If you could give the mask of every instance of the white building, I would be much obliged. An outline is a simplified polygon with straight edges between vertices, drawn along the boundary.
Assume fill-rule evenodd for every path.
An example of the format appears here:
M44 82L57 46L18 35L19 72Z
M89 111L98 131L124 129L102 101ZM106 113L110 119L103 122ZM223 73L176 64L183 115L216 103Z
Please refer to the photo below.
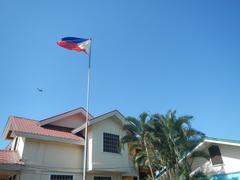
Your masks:
M39 121L14 116L10 116L3 133L3 137L8 140L11 140L11 143L6 150L0 150L0 180L76 180L82 180L83 163L84 137L86 112L82 107L74 110ZM138 173L134 167L131 159L128 154L128 146L126 145L120 149L120 138L124 136L126 132L124 132L122 128L124 117L116 110L93 118L89 113L88 142L87 175L87 179L92 180L116 180L125 179L129 180L138 178Z
M209 176L213 180L240 180L240 141L214 138L210 138L208 137L195 148L194 151L203 151L209 154L210 156L210 160L209 160L202 158L196 158L193 160L192 169L192 174L196 173L197 172L203 172Z

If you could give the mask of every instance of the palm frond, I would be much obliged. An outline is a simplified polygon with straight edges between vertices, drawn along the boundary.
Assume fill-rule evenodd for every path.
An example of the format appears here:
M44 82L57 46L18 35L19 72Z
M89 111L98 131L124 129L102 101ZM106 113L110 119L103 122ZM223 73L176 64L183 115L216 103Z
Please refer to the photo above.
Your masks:
M141 123L144 124L147 122L147 118L149 117L149 114L145 112L144 112L140 114L139 117Z
M135 126L131 124L124 124L123 127L124 130L126 130L132 134L139 134L139 129Z
M131 124L132 125L137 127L135 128L141 129L141 125L139 121L139 120L134 117L129 116L125 118L127 124Z
M204 158L208 160L210 159L210 155L207 153L203 151L196 151L192 153L190 157L191 158Z
M139 139L135 136L130 135L126 135L121 138L121 143L123 144L133 142L137 142L138 140Z
M175 123L175 127L177 128L181 128L183 125L187 125L185 126L190 127L190 121L192 120L193 116L183 116L178 118L177 118Z

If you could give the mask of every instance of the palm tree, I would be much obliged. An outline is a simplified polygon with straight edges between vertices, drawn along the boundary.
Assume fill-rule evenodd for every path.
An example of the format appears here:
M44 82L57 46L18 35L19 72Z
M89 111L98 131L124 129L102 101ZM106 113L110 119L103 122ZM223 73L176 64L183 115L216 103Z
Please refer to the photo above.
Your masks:
M127 135L124 136L121 140L122 144L130 143L131 145L130 151L135 151L133 159L135 164L148 170L151 179L155 179L157 172L161 174L162 173L166 172L167 176L166 180L167 179L183 179L187 180L192 179L190 175L191 171L191 165L193 158L198 157L203 157L208 158L208 156L202 152L196 152L189 154L199 143L205 136L203 133L191 127L191 123L190 123L193 118L192 116L188 116L176 117L176 111L170 111L165 115L157 114L151 115L144 113L140 114L139 118L129 117L126 118L126 122L123 127L127 131Z
M153 146L151 146L150 139L150 134L152 130L150 126L148 125L148 121L150 117L149 114L144 112L140 114L139 119L132 117L128 117L126 118L126 122L123 126L123 130L124 128L127 132L127 136L126 134L121 140L122 144L128 143L132 144L131 145L130 151L134 151L134 155L133 159L135 163L136 164L140 167L144 167L142 168L147 169L150 171L150 176L153 180L154 178L154 174L151 155L152 155Z
M151 119L151 123L154 129L153 134L154 139L153 140L155 146L159 151L161 162L161 166L165 166L167 170L168 179L175 179L178 177L183 177L188 180L190 177L189 175L191 171L191 166L186 158L190 151L203 139L205 135L203 133L192 128L190 122L193 117L189 116L176 117L176 111L169 111L166 115L162 115L158 114L153 115ZM194 153L199 155L202 153Z

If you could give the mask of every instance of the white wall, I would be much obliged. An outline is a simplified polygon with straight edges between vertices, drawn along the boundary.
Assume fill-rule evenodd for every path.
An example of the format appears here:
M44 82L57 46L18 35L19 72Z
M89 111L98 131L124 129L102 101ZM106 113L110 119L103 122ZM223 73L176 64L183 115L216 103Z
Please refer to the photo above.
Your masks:
M92 164L93 160L93 134L92 127L89 127L88 130L88 159L87 157L88 162L87 160L88 169L90 172L93 168L93 162Z
M16 152L17 150L20 156L21 159L22 157L22 155L24 150L25 138L23 137L14 137L14 138L11 145L11 150L14 150L15 144L16 142L17 144L16 145ZM17 139L17 142L16 141Z
M51 142L43 141L39 141L31 139L26 139L25 142L25 146L23 154L23 159L26 165L29 165L33 167L50 168L57 169L63 171L74 171L79 172L82 167L83 148L82 146L66 144L62 143Z
M25 139L24 137L20 137L18 138L17 151L19 152L20 158L22 158L23 152L24 151Z
M32 171L29 172L25 171L27 172L22 172L20 177L21 179L22 180L50 180L51 173L47 172L43 172L40 174L36 174L36 172ZM69 175L73 175L74 179L73 177L73 180L82 180L82 175L68 174ZM55 173L53 174L57 174L59 173ZM60 172L59 174L61 174Z
M196 158L194 161L192 166L193 170L197 169L201 170L206 173L211 175L216 174L228 173L239 172L240 170L240 147L237 146L227 145L218 144L220 151L222 155L223 163L222 165L212 165L211 161L212 160L208 161L202 158ZM208 152L206 147L205 152Z
M34 173L34 172L31 173L29 172L25 173L23 173L20 175L20 179L27 180L49 180L49 178L47 178L47 176L42 175Z
M113 153L103 152L103 132L119 135L120 138L127 134L123 131L121 122L119 119L115 118L109 118L92 125L92 136L91 134L92 142L92 169L98 171L96 170L108 171L123 172L127 172L131 174L136 174L135 170L133 167L129 167L130 163L129 162L128 152L128 148L126 144L122 150L121 148L121 153Z
M223 157L224 168L226 173L237 172L239 172L240 170L240 147L235 146L231 146L223 145L219 147Z

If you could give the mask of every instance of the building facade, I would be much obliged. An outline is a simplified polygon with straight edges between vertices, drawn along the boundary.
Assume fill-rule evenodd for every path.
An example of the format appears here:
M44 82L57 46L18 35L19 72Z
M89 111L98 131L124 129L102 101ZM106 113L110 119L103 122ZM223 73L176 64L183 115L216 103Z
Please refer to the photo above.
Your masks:
M10 116L3 133L3 137L7 140L11 140L11 144L4 150L0 150L0 180L82 180L84 145L84 141L86 112L82 107L74 110L51 117L44 120L40 121L13 116ZM122 128L124 121L124 117L117 110L95 117L89 115L88 140L87 163L87 180L114 180L127 179L132 180L138 178L138 173L133 164L128 152L128 146L120 147L120 140L126 133Z
M212 180L240 180L240 141L222 139L214 138L210 138L208 137L193 150L196 151L203 151L208 154L209 154L210 158L209 160L204 158L194 158L192 165L192 174L199 172L202 172L209 176Z

